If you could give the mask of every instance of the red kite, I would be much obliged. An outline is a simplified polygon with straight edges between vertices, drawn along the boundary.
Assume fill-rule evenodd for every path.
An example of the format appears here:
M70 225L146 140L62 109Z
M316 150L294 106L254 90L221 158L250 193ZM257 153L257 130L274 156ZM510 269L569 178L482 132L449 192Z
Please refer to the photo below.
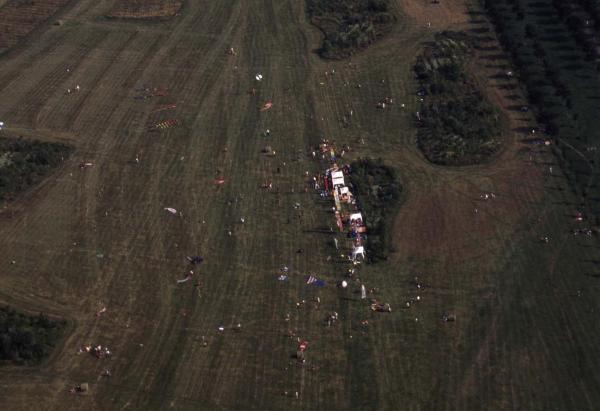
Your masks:
M161 106L154 110L153 113L155 113L166 110L173 109L177 107L176 104L171 104L167 105Z

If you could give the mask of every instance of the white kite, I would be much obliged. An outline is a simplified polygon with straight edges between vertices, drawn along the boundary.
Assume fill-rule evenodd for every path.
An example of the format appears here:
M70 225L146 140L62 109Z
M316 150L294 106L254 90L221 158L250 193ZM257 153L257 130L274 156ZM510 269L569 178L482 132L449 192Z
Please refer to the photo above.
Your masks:
M173 214L177 214L177 210L173 208L168 207L163 209Z

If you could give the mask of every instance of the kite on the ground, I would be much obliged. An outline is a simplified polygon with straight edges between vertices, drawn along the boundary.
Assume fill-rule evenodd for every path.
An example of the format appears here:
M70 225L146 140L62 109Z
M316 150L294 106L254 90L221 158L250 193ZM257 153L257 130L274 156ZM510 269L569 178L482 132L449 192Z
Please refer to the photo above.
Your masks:
M268 110L272 108L273 104L271 100L270 100L266 102L265 102L263 106L260 110L260 111L264 111Z
M155 113L166 110L173 109L177 107L176 104L171 104L167 105L161 106L157 108L152 112Z

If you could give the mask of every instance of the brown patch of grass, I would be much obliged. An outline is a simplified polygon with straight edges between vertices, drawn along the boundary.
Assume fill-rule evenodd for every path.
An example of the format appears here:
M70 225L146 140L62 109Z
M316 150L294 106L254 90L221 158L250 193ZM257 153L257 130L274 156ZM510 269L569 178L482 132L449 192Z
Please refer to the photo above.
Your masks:
M405 14L414 19L421 24L431 23L431 26L438 29L454 25L465 24L468 20L467 10L463 2L449 1L443 1L437 4L433 3L428 0L400 0L401 9Z

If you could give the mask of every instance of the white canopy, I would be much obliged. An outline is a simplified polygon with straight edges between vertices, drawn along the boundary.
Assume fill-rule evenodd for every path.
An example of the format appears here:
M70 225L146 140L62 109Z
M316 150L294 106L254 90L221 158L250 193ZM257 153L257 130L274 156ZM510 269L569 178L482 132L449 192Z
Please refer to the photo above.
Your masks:
M350 220L351 222L355 220L362 220L362 214L360 213L355 213L350 215Z
M348 187L344 186L343 187L339 187L339 190L340 194L347 194L351 195L351 194Z
M332 182L334 186L345 186L345 181L343 177L339 178L336 178L332 179Z
M331 177L332 175L332 182L334 186L341 185L341 186L345 186L344 175L342 171L335 171L337 172L332 172Z
M354 261L359 254L363 259L365 258L365 254L364 247L362 246L357 246L359 247L354 247L352 251L352 258Z

